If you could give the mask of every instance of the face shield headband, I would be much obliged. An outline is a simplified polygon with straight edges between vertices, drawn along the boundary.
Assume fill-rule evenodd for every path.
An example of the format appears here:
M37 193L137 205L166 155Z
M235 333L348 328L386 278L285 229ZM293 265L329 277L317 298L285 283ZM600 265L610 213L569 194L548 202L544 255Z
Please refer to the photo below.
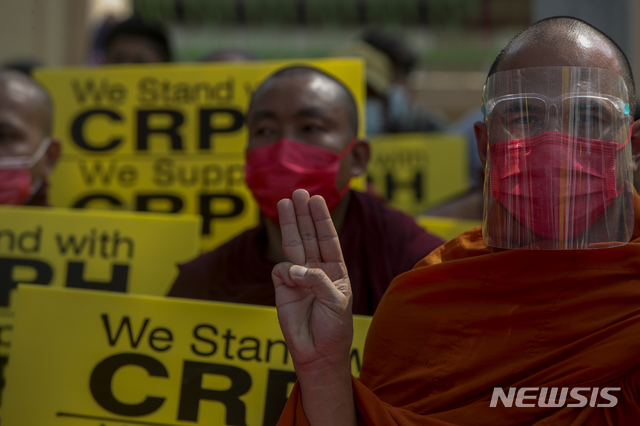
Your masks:
M630 124L627 89L621 76L610 70L570 67L543 67L500 72L489 77L483 90L483 111L487 128L488 143L484 200L483 235L486 245L503 248L556 249L578 249L612 247L627 243L633 231L633 196L631 172Z

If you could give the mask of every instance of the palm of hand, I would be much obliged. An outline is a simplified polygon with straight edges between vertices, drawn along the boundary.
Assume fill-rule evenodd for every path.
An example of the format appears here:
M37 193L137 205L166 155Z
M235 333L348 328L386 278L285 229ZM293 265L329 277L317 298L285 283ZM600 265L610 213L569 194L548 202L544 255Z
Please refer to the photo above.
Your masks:
M278 204L283 240L283 249L288 262L278 263L272 274L275 287L278 316L284 336L297 369L315 363L330 362L334 358L347 356L352 341L353 329L351 313L351 289L338 238L325 203L321 197L309 198L307 191L299 190L293 193L293 202L285 199ZM294 275L297 268L292 265L304 265L307 270L301 278Z

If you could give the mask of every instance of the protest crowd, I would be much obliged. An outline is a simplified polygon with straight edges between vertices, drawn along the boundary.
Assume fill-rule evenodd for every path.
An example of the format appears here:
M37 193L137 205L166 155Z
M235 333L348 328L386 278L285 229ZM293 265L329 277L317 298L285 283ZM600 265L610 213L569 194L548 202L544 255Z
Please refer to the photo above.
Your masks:
M537 0L515 3L501 0L444 2L365 0L334 7L317 0L279 1L269 5L256 1L65 1L73 13L64 19L45 2L27 1L32 7L2 4L5 20L32 19L26 26L38 43L11 48L11 36L5 31L0 59L0 421L3 426L127 424L154 425L529 425L640 425L640 171L640 119L634 75L640 54L632 1L624 2L628 23L595 0L556 6ZM57 36L81 53L68 60L39 52Z

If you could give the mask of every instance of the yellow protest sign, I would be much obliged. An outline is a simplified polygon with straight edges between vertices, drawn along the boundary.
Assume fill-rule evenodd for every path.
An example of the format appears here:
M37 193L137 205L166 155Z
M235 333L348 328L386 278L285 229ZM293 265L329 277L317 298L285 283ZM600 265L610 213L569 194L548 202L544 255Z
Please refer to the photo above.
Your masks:
M50 199L54 206L200 214L202 218L202 250L211 249L257 223L259 210L244 182L244 152L247 138L244 117L251 95L261 81L276 70L289 65L304 65L316 67L338 78L352 91L360 110L360 136L364 127L362 107L364 98L363 67L360 59L335 59L203 64L183 64L112 66L86 68L42 69L34 74L51 94L55 109L54 133L63 140L63 155L57 168L51 176Z
M416 216L416 222L422 227L432 233L441 237L446 241L448 241L456 237L462 233L481 224L482 222L478 220L473 220L431 216Z
M89 426L106 425L275 425L295 378L291 359L286 350L274 308L233 304L28 286L20 286L12 357L8 374L3 425L13 426L26 425L50 426L65 425ZM352 353L354 372L357 373L370 317L355 317L355 335Z
M467 144L462 136L436 133L393 134L371 137L371 158L368 169L368 177L376 191L388 200L388 204L411 215L415 215L428 208L465 192L469 187Z
M194 258L198 251L198 237L199 217L192 215L175 216L150 213L77 210L50 208L0 206L0 307L10 307L11 293L18 283L24 283L158 295L165 295L178 272L176 264Z
M7 363L14 323L15 289L18 283L30 283L47 286L93 289L159 295L165 295L178 273L177 264L193 258L198 252L200 222L197 216L190 215L174 216L151 213L72 210L55 208L0 206L0 372Z

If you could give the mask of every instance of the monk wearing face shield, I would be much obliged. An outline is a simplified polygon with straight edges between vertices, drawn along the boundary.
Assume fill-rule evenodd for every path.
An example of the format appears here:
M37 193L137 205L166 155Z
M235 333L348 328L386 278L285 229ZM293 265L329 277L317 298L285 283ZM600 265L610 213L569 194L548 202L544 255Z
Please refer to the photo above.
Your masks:
M278 264L273 273L279 319L299 380L293 390L279 424L288 425L635 425L640 417L640 200L633 188L632 173L637 166L632 153L640 152L640 122L632 122L635 88L628 60L614 42L591 25L573 18L559 17L536 22L509 42L496 59L483 89L483 121L474 125L479 155L485 165L483 226L466 232L429 254L410 271L395 278L375 313L366 341L363 365L358 381L350 375L349 351L352 339L350 272L345 267L323 199L298 191L278 205L288 261Z

